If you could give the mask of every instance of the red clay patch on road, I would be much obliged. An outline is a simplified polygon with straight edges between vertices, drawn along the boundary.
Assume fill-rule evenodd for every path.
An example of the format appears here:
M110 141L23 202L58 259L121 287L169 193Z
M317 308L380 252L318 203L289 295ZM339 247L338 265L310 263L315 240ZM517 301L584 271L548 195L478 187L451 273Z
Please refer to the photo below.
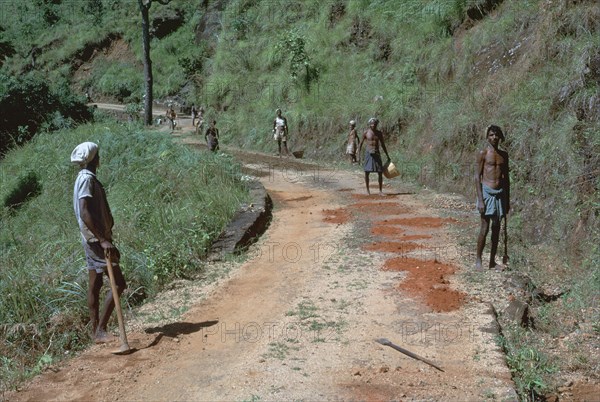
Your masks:
M388 225L379 225L381 226L376 226L371 228L371 234L375 235L391 237L397 236L401 236L404 232L405 231L401 228L396 226Z
M381 226L372 227L370 231L372 235L381 236L392 238L398 241L410 241L414 240L429 239L433 237L427 234L407 235L403 229L397 226L391 225L379 225Z
M425 234L417 234L413 235L404 235L398 240L405 241L409 241L427 239L431 239L432 237L431 235Z
M363 249L369 251L374 251L395 253L402 254L407 253L413 250L424 247L416 243L410 242L374 242L363 246Z
M360 212L375 215L397 215L404 214L410 212L409 208L398 204L393 202L387 202L378 201L374 202L365 202L357 203L350 205L350 208L357 210L360 210Z
M423 298L425 302L433 311L440 312L446 312L459 309L464 303L465 294L449 288L449 282L447 277L455 273L456 269L454 266L430 260L422 260L411 258L398 257L386 261L383 268L384 270L393 271L403 271L408 272L408 276L398 287L416 296Z
M452 218L423 217L416 217L412 218L399 218L387 219L377 222L377 224L392 225L401 225L417 227L437 228L441 227L445 224L450 223L457 223L458 221Z
M346 209L342 208L334 209L323 210L322 212L324 216L323 221L329 223L333 223L340 224L347 223L350 219L351 215Z

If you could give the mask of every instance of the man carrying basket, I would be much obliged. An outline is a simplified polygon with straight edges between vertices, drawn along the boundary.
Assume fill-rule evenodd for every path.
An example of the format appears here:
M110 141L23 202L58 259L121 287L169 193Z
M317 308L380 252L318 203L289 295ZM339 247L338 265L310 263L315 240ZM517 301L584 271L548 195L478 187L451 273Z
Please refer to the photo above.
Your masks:
M385 145L383 133L377 129L378 121L375 117L368 120L369 127L363 134L359 147L359 156L361 152L363 144L366 142L366 146L364 167L365 177L365 183L368 195L370 194L369 183L369 174L376 171L378 175L379 195L383 195L382 188L383 179L382 176L384 170L384 166L382 162L379 148L380 144L387 158L387 164L391 161L387 149Z

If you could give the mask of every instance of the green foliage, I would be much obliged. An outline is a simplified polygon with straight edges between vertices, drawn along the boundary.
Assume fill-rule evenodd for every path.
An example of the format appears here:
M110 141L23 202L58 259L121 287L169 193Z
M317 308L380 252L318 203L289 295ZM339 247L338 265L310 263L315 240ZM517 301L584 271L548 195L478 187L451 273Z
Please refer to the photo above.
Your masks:
M198 152L174 143L170 137L155 131L145 131L135 124L121 125L106 122L53 134L43 132L23 147L9 151L0 164L0 199L6 200L16 187L25 195L26 183L43 183L43 187L37 187L38 196L30 199L15 210L5 206L0 211L0 343L2 387L8 387L29 369L30 374L66 351L75 351L89 345L86 295L87 275L80 237L72 206L72 188L78 169L68 163L70 152L81 141L94 141L100 145L101 164L97 176L106 188L109 203L115 219L114 239L122 255L121 263L129 288L123 296L124 303L134 305L161 290L163 285L178 277L188 277L202 269L202 260L210 246L248 195L238 166L227 156ZM26 174L32 167L35 160L35 174Z
M312 63L306 51L306 39L294 29L285 32L280 39L275 48L278 53L280 58L284 59L289 58L289 71L290 75L293 80L298 80L300 75L303 74L303 81L306 89L309 90L311 82L318 79L319 73L318 69Z
M511 370L519 394L528 400L537 400L539 396L544 394L549 388L549 375L557 371L556 363L538 348L530 335L532 334L521 328L515 327L507 330L507 338L500 338L500 343L505 350L507 355L507 362Z
M178 59L178 65L182 68L186 78L188 79L192 79L200 75L203 71L204 64L208 56L207 50L203 46L197 53L192 55L188 57L182 57Z
M30 199L35 197L41 193L42 187L37 174L33 171L29 171L28 173L18 179L16 186L9 192L4 200L4 207L13 208L17 208Z
M14 47L10 41L5 39L6 38L1 38L0 41L0 68L3 64L5 58L8 58L14 56L15 52L15 51ZM5 29L4 28L0 26L0 33L4 33Z
M139 69L128 62L121 62L108 65L106 70L98 80L97 87L103 94L115 97L121 103L133 101L141 99L141 94L143 86L143 78L140 73Z
M22 144L31 139L39 129L54 130L70 126L78 122L89 120L92 116L91 112L80 99L61 86L51 87L45 79L39 74L28 74L23 77L15 78L0 75L1 84L0 89L0 108L3 112L0 118L0 154L2 154L14 144Z
M129 103L125 105L125 112L130 120L139 120L140 116L140 114L143 110L143 105L140 103Z
M85 12L89 14L92 18L92 20L95 25L99 25L102 23L103 19L104 10L104 6L102 1L94 0L87 0L84 6Z

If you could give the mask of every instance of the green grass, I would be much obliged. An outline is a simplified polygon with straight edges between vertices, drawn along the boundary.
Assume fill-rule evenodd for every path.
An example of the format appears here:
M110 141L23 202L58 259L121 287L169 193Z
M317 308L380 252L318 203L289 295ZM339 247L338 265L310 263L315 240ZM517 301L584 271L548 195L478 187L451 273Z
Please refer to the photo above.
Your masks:
M75 130L41 134L27 145L9 152L0 164L0 198L4 199L23 183L22 175L31 170L37 175L39 194L24 200L17 209L4 206L0 213L0 266L0 322L2 366L3 387L9 387L22 377L38 372L40 356L59 360L66 351L76 351L88 345L86 294L87 278L83 251L72 205L72 187L78 170L69 163L70 152L78 143L88 140L99 143L101 159L98 178L104 184L115 220L114 239L122 254L121 265L129 286L124 303L136 304L153 295L174 278L192 276L200 270L202 258L242 202L246 201L247 193L241 174L227 156L197 152L176 143L163 133L145 130L137 126L104 122L82 126Z
M273 342L269 344L269 351L263 355L266 358L272 358L280 360L283 360L288 357L289 353L290 353L290 349L295 350L299 348L291 348L286 344L282 342Z
M286 316L296 316L299 320L303 321L308 319L313 318L319 317L318 313L317 315L318 308L311 300L307 300L299 303L296 310L293 310L286 313Z
M558 369L556 362L546 354L540 350L540 348L527 330L517 327L511 327L504 331L506 338L499 341L505 349L507 356L507 362L512 373L518 393L523 399L530 400L534 400L545 394L549 389L551 374L556 373Z

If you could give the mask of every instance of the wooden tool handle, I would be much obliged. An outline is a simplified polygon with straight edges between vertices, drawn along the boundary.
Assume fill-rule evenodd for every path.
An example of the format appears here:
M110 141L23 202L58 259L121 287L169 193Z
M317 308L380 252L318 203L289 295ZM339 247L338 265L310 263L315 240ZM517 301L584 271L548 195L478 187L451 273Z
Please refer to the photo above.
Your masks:
M120 303L120 299L114 276L113 269L110 257L110 252L105 251L105 256L106 260L109 279L118 320L120 336L121 346L126 346L128 350L129 348L125 328L123 316L121 307Z

